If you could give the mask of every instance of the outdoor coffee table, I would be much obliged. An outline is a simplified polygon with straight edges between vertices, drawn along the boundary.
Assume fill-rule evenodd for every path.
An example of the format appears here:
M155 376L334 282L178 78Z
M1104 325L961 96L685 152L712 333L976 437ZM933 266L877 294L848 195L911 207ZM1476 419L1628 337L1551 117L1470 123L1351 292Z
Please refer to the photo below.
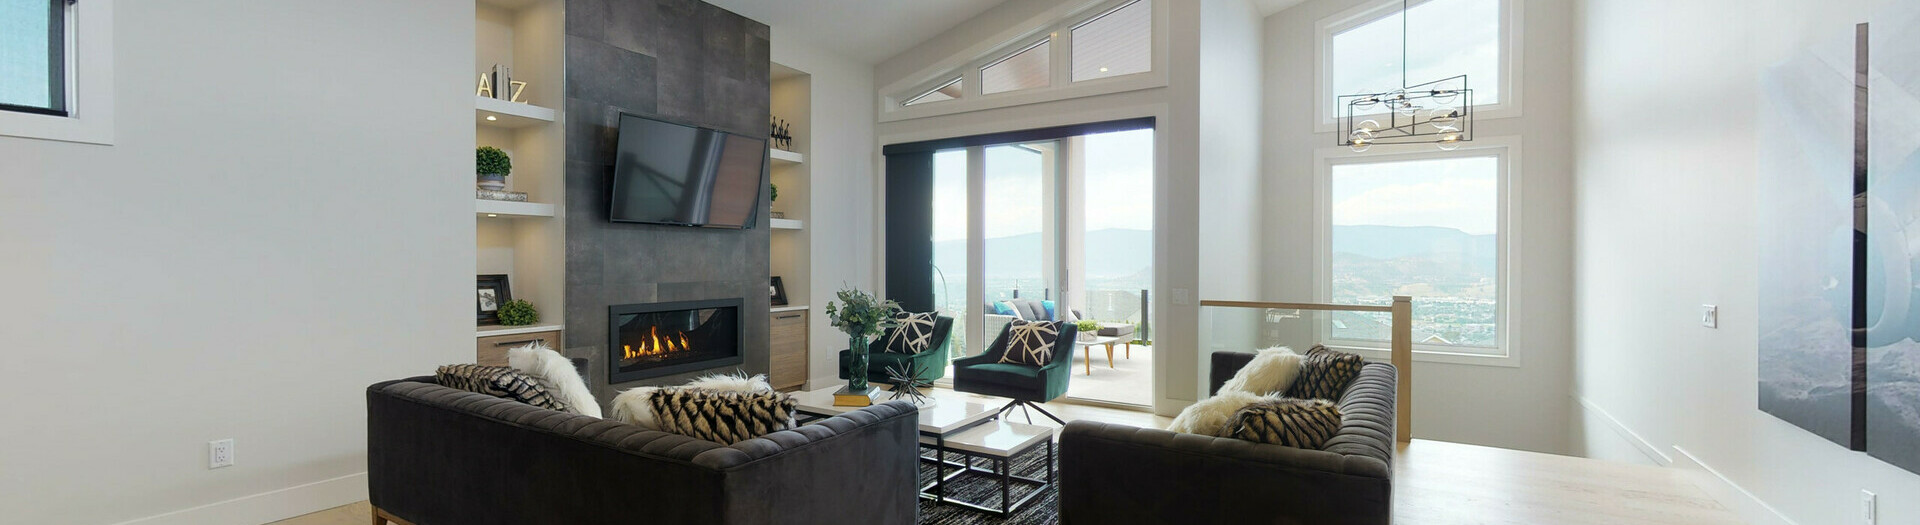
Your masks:
M1114 368L1113 359L1114 345L1120 343L1125 339L1127 344L1129 356L1130 356L1131 334L1121 336L1099 336L1089 339L1076 339L1074 343L1083 349L1086 363L1085 375L1091 375L1091 347L1098 345L1104 345L1106 350L1108 364L1110 369Z
M1010 492L1011 483L1018 481L1048 485L1052 483L1052 428L1020 424L995 420L1005 399L969 394L935 387L927 392L934 404L918 409L919 444L934 450L935 458L920 458L937 466L935 479L921 488L921 497L945 504L952 504L1003 515L1032 499L1031 495L1009 505L1005 500L999 510L974 503L955 500L944 495L947 482L966 472L995 473L990 470L971 466L971 462L956 463L945 460L948 453L992 459L1000 466L1003 496ZM797 412L819 418L829 417L861 408L833 405L833 395L843 384L813 390L793 392ZM1031 449L1042 440L1048 445L1048 473L1045 481L1011 475L1007 459ZM874 395L876 403L889 401L890 393L881 392Z

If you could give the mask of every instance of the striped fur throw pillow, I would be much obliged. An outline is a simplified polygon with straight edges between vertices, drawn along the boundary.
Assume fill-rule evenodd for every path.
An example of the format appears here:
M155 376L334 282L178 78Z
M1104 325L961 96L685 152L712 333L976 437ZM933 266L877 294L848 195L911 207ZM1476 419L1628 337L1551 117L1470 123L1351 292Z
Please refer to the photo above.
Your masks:
M1252 403L1236 413L1219 435L1250 441L1307 449L1319 449L1339 431L1342 417L1339 408L1327 400L1282 398Z
M660 430L729 445L790 427L796 401L788 394L776 392L729 392L690 388L667 388L654 392L648 399Z
M1285 397L1304 399L1319 399L1337 401L1352 381L1359 375L1364 359L1359 355L1331 350L1321 345L1316 345L1302 357L1298 375L1285 393Z
M490 395L522 402L538 407L566 412L567 406L543 387L533 378L505 366L485 366L473 364L442 365L436 372L435 379L438 384L451 388Z

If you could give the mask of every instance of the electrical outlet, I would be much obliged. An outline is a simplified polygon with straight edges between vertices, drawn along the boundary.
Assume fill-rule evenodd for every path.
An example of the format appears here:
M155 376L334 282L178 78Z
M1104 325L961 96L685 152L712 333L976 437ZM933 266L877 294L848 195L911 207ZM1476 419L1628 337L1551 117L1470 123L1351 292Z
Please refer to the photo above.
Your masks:
M1718 316L1717 305L1702 305L1701 310L1701 325L1707 328L1717 328Z
M209 442L209 469L228 467L235 464L235 444L233 439L224 439Z
M1875 493L1866 490L1862 490L1862 498L1864 525L1875 525L1877 522L1877 503Z

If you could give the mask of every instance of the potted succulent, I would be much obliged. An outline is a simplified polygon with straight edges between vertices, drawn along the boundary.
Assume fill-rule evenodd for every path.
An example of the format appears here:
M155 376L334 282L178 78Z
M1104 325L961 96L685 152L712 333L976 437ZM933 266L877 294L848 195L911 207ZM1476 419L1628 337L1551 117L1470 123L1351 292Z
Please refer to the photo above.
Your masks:
M491 190L504 190L506 186L506 178L512 170L511 160L505 152L497 148L489 146L477 147L476 170L477 184L480 189Z
M849 379L848 390L855 393L865 393L868 389L868 340L897 323L894 319L900 308L896 301L889 300L882 302L873 295L850 287L837 293L838 301L830 301L826 310L832 326L841 330L849 336L851 360L848 372Z
M539 321L539 315L537 310L529 301L516 299L505 302L499 305L497 314L501 324L509 326L522 326L533 325Z

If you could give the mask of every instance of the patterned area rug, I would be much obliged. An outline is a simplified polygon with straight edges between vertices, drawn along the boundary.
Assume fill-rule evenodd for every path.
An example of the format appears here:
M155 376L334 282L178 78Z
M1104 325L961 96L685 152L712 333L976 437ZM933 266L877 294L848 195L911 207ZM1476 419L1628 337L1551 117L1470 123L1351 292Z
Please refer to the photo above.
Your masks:
M920 525L1018 524L1055 524L1059 522L1057 508L1058 491L1056 485L1037 490L1032 483L1023 483L1016 480L1011 487L1010 501L1017 501L1036 490L1046 491L1012 515L1004 518L957 505L941 505L925 499L920 500ZM946 494L970 502L996 508L1000 506L1000 485L998 476L975 472L954 479L946 486ZM1047 479L1042 466L1047 460L1046 446L1038 446L1026 453L1016 456L1012 461L1014 475L1038 479ZM928 462L921 462L921 480L932 480L935 475L935 466ZM973 465L983 468L993 469L993 462L983 459L973 459ZM1055 480L1058 480L1057 461L1058 447L1055 443ZM958 454L948 454L949 461L958 461L962 456ZM923 448L924 457L932 458L932 453Z

